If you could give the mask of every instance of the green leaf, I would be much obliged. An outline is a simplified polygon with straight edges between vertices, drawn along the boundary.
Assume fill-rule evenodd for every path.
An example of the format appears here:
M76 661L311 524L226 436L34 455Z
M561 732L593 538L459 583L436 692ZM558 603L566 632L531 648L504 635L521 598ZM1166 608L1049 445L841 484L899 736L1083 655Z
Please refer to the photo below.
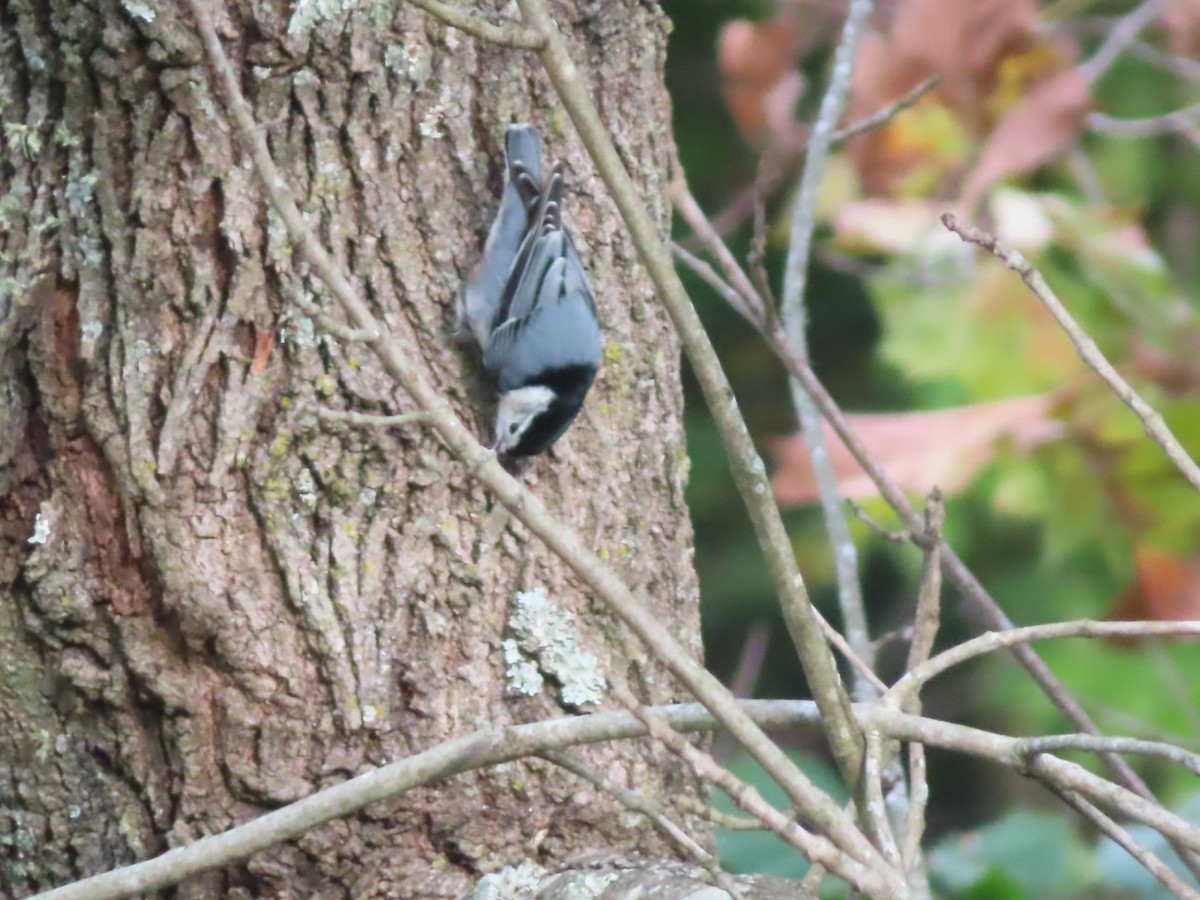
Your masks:
M1089 865L1083 845L1065 819L1044 813L1016 812L976 831L947 838L939 842L929 854L931 876L938 885L966 896L984 898L1073 897Z

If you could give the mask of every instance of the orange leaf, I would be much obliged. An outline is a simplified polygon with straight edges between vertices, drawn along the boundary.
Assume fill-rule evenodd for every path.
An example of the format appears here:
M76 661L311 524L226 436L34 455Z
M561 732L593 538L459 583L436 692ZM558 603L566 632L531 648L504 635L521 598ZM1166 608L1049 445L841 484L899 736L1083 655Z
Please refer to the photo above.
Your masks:
M925 495L934 485L949 493L964 486L979 469L993 458L998 441L1009 438L1025 450L1062 436L1064 426L1050 415L1056 398L1047 394L929 412L848 415L849 422L871 455L904 490ZM819 494L803 436L776 438L771 443L778 467L771 484L780 503L805 504L817 501ZM822 426L843 497L857 498L877 495L875 485L825 423Z
M718 38L717 59L722 76L723 91L728 108L744 139L752 146L760 146L772 138L786 135L793 126L792 109L803 90L804 81L794 69L801 45L798 18L792 14L784 13L758 24L747 20L732 20L723 27Z
M1135 579L1123 592L1107 618L1115 620L1190 621L1200 619L1200 557L1181 557L1146 547L1139 547L1134 550Z

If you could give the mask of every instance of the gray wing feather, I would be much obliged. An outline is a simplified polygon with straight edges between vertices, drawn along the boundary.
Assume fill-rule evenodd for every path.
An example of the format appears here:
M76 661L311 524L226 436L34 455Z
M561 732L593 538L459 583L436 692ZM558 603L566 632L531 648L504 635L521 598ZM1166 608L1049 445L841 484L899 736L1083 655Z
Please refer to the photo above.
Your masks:
M537 193L529 192L526 180L520 181L527 196L528 227L508 274L497 318L501 320L486 344L484 361L502 393L525 384L550 369L575 365L599 366L602 346L593 299L586 281L585 269L572 240L561 223L563 183L560 165L555 164Z
M574 267L561 257L554 264L541 285L539 302L533 312L520 319L512 319L495 332L485 355L485 363L495 376L502 392L521 386L549 369L582 364L598 367L601 361L602 341L591 298L585 284L572 286Z
M479 267L466 287L463 314L467 324L481 346L485 346L501 304L509 276L529 227L532 211L539 203L538 185L541 179L541 142L536 130L531 125L512 125L506 132L506 177L500 205L489 232Z

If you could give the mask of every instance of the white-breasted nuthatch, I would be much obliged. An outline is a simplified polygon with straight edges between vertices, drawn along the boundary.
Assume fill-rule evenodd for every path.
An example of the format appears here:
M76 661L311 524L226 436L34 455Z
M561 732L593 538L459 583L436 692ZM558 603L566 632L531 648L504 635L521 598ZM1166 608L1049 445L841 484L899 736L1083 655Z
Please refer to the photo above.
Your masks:
M580 257L562 222L563 180L561 165L555 162L546 178L542 177L540 138L532 125L512 125L506 132L506 181L501 203L487 240L480 265L465 289L460 315L483 351L485 368L496 381L499 394L494 450L508 458L527 457L545 452L562 436L579 412L601 362L601 337L594 304Z

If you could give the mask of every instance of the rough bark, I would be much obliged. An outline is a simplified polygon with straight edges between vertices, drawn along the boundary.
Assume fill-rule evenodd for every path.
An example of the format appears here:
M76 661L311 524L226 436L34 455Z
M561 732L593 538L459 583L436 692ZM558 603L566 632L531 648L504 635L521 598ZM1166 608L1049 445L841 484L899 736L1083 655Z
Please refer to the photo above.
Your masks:
M321 334L291 303L297 295L321 302L320 289L291 251L225 121L189 19L172 3L11 0L0 5L0 102L6 134L0 171L0 874L0 893L25 894L149 856L301 797L317 788L488 723L531 720L562 710L556 690L518 698L506 692L501 644L516 592L540 586L575 622L605 671L656 703L680 698L676 685L521 527L500 511L420 425L385 431L319 422L315 406L394 413L410 408L367 353ZM276 158L323 238L403 346L483 435L489 431L492 399L475 354L451 343L451 299L478 252L499 192L503 125L532 119L569 172L568 216L582 242L606 332L606 364L579 420L552 458L541 458L524 477L700 654L676 343L606 197L531 54L478 43L411 8L380 2L289 34L290 4L220 3L219 28ZM668 852L650 829L574 778L538 765L517 764L419 791L180 888L179 896L456 896L480 873L529 857L548 865L584 850ZM558 9L618 144L664 228L669 110L661 79L666 36L661 13L638 0L584 1ZM695 789L690 778L648 748L629 743L587 751L592 764L622 783L666 798Z

